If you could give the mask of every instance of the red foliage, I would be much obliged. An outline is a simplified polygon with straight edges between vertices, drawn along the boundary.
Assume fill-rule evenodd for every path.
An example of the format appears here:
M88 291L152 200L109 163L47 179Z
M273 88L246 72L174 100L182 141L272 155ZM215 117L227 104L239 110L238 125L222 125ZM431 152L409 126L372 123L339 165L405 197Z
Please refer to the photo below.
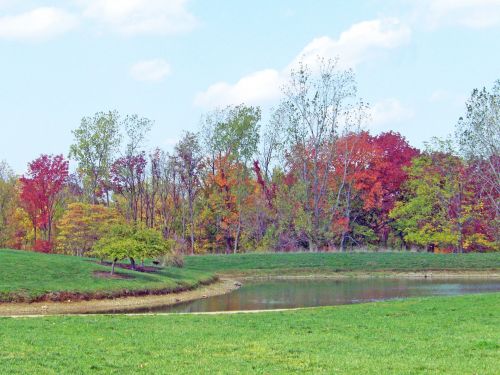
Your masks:
M52 220L59 193L62 189L68 177L68 163L62 155L42 155L38 158L30 163L29 162L27 176L23 176L19 179L21 187L20 198L22 206L28 214L32 223L35 234L35 247L37 242L36 233L37 229L44 231L47 237L47 241L51 241ZM40 248L47 249L48 245L40 245Z
M273 207L273 200L276 196L276 188L277 190L276 184L272 183L270 188L262 176L261 169L258 161L256 159L253 164L253 168L256 174L257 178L257 183L260 185L263 192L265 196L267 205L271 210Z
M33 250L37 252L45 253L49 253L51 252L53 247L53 243L52 242L47 240L37 239L34 244Z

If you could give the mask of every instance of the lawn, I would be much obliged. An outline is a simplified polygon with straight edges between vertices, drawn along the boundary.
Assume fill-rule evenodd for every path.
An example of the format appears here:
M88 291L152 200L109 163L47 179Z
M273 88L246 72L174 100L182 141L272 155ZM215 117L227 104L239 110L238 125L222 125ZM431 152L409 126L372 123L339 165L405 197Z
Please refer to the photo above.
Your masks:
M498 374L500 359L500 293L490 294L426 298L281 312L225 315L111 316L76 316L29 318L0 318L0 373L85 374L89 373L126 374L140 373L155 374L175 373L182 374L211 373L229 374L246 373L274 374L278 373L399 374L419 373L462 374Z
M110 268L97 264L93 260L63 255L49 255L31 252L0 249L0 301L32 301L48 297L55 299L62 298L63 292L78 294L84 296L101 297L138 293L150 291L172 291L192 288L212 280L214 276L210 272L188 269L166 268L154 273L137 272L120 268L117 273L130 278L120 279L97 277L93 272L109 272Z
M406 252L378 253L373 252L369 253L287 253L219 255L193 256L186 258L186 268L223 273L227 272L246 273L255 273L255 271L274 272L283 272L288 271L293 272L298 270L339 272L344 271L417 271L440 270L460 271L475 270L500 270L500 252L483 254L479 253L457 254L412 253Z

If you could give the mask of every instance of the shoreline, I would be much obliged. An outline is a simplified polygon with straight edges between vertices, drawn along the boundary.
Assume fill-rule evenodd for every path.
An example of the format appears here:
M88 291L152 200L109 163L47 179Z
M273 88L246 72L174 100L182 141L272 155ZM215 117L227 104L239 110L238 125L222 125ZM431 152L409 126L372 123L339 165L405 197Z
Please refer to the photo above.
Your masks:
M327 271L323 270L319 274L311 271L275 270L255 270L251 272L238 272L221 274L218 281L198 288L180 292L157 295L123 297L111 299L99 299L65 302L50 302L46 301L27 303L6 302L0 303L0 317L45 316L53 315L107 313L113 314L113 310L129 310L132 315L134 310L151 307L168 306L229 293L237 289L242 285L239 281L289 280L307 280L322 279L343 280L351 278L367 279L372 278L438 279L491 279L496 280L500 279L500 270L480 271L420 271L412 272L390 271L346 272Z
M42 316L73 314L79 314L102 313L115 310L131 310L151 307L168 306L228 293L239 288L240 284L236 280L222 278L217 281L208 285L204 285L195 289L175 293L171 293L160 295L153 295L134 297L123 297L111 299L98 299L83 301L59 302L46 302L16 303L8 302L0 303L0 317L27 316L37 315Z
M294 272L288 269L285 273L269 269L270 273L265 270L257 270L260 272L244 272L226 273L225 276L241 280L246 280L250 281L257 280L274 280L329 279L340 280L352 278L366 279L373 278L393 278L416 279L449 279L453 278L462 279L500 279L500 270L476 271L452 271L445 270L423 271L329 271L323 270L317 274L311 271L304 271Z

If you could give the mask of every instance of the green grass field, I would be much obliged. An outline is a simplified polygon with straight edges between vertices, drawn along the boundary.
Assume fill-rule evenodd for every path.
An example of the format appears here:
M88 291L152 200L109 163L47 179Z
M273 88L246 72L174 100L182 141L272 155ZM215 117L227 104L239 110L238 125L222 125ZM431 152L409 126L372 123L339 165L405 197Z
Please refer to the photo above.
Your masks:
M479 270L500 269L500 252L483 254L478 253L462 254L442 254L397 252L389 253L370 253L283 253L261 254L214 255L186 257L186 268L215 272L252 272L257 270L271 272L278 270L283 271L295 271L300 269L313 271L318 270L335 271L407 271L452 270L456 271L469 270Z
M93 296L104 296L152 290L174 290L191 288L196 286L201 282L207 282L213 279L213 273L189 269L165 268L159 272L153 273L143 273L123 269L119 269L117 273L131 277L130 279L111 279L94 276L94 272L99 271L109 272L110 268L97 264L89 259L84 259L71 256L42 254L38 253L12 250L0 250L0 301L32 301L48 295L57 300L59 292L68 292L86 294Z
M30 318L0 318L0 373L4 374L136 374L193 374L202 373L237 374L241 373L272 374L308 373L323 374L498 374L500 359L500 293L491 294L427 298L281 312L223 315L115 316L77 316Z

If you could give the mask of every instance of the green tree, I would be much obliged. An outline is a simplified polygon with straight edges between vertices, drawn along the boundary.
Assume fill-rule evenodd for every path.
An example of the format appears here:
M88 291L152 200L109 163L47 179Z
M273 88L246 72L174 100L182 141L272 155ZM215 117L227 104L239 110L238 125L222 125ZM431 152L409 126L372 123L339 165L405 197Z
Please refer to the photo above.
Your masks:
M409 179L406 185L406 200L397 202L394 209L390 212L390 217L395 219L394 225L396 229L403 233L405 241L432 250L436 247L451 248L456 252L463 252L467 234L466 227L478 214L481 208L481 203L475 200L472 191L468 189L467 175L463 161L458 157L447 152L428 152L420 157L414 159L411 166L408 170Z
M92 254L103 259L110 259L112 262L112 268L111 272L113 275L116 261L129 258L132 269L136 270L136 259L142 259L160 256L169 252L171 248L170 243L164 239L160 232L153 229L136 225L118 224L111 227L108 233L100 239L94 244Z
M108 112L98 112L92 117L86 117L82 118L80 126L72 132L74 137L74 142L70 147L69 157L72 158L78 162L78 171L83 180L84 190L90 202L96 204L103 195L103 189L106 196L106 201L109 206L109 197L107 185L109 187L109 172L111 164L120 144L121 139L120 135L119 116L118 112L114 111Z

